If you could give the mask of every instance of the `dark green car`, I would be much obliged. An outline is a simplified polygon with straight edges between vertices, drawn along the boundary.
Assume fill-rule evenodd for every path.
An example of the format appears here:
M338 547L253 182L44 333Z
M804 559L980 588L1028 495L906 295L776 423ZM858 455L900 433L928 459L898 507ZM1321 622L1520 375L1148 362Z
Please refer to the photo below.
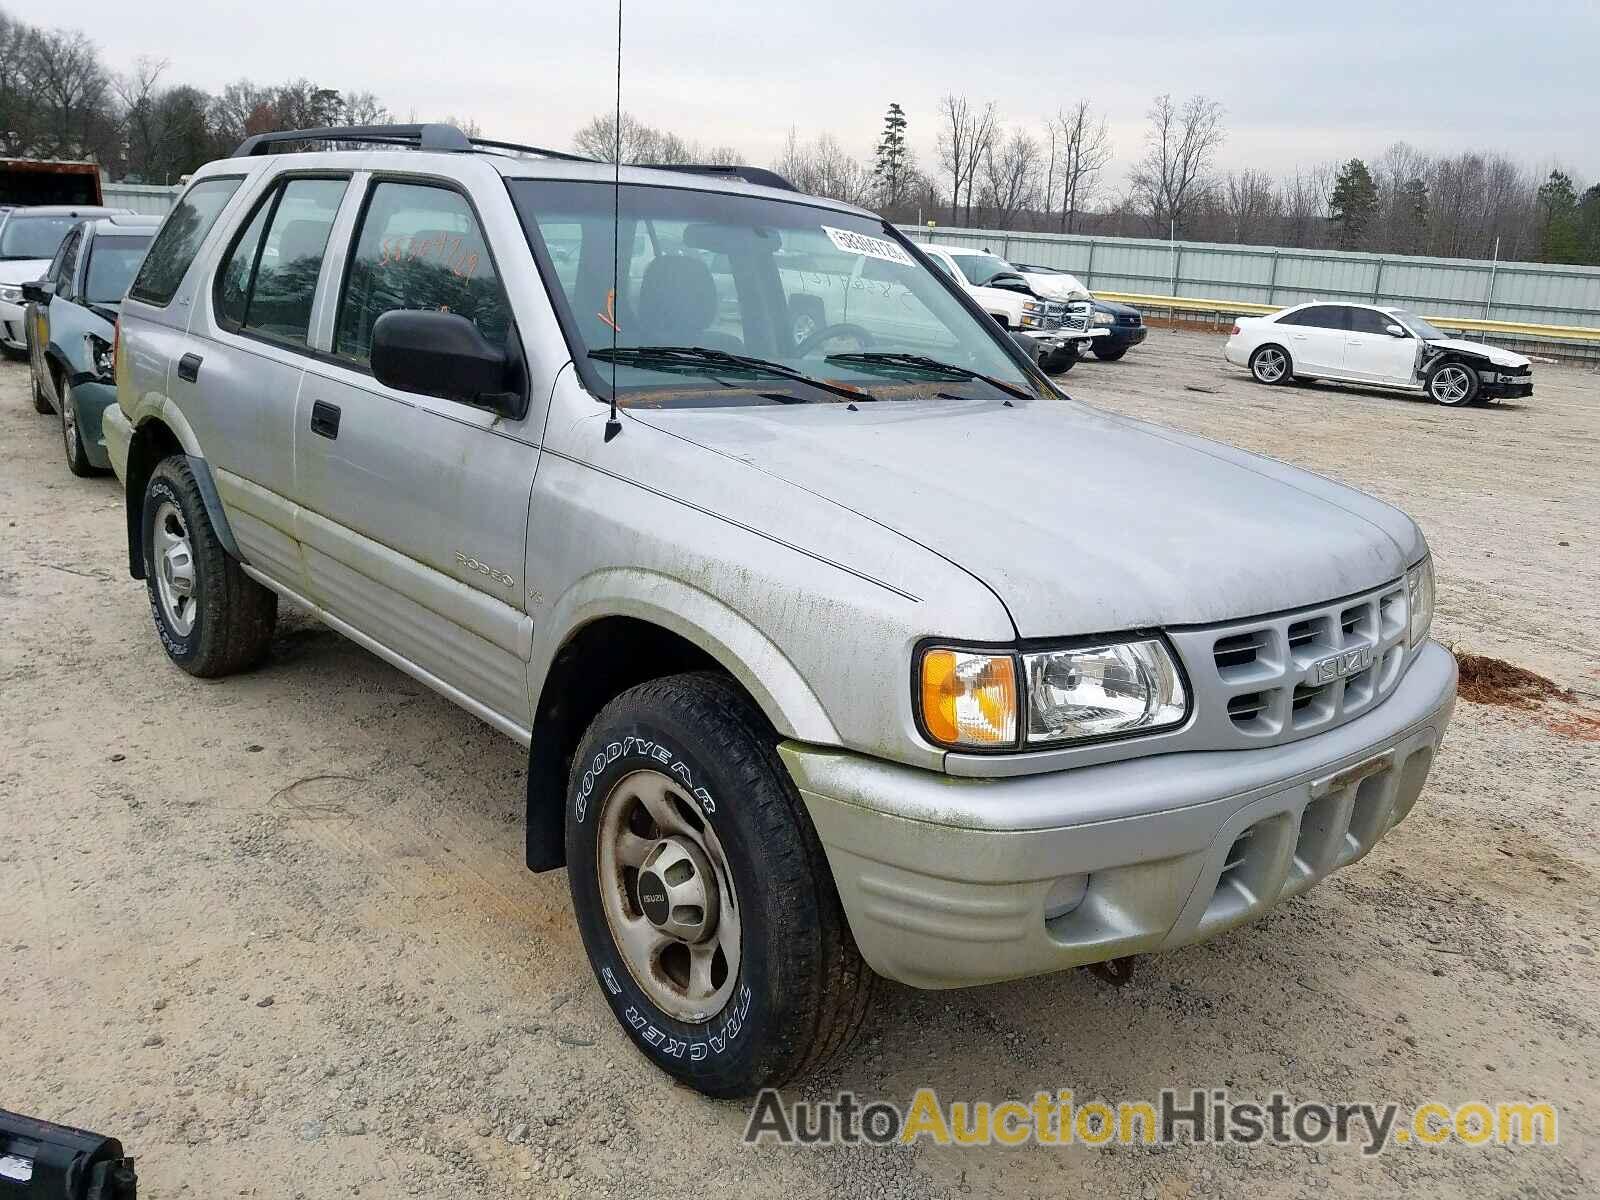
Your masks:
M43 278L23 285L26 333L35 410L60 415L67 466L75 475L88 476L110 468L101 433L102 414L116 399L112 357L118 308L162 218L129 214L86 218L67 234Z

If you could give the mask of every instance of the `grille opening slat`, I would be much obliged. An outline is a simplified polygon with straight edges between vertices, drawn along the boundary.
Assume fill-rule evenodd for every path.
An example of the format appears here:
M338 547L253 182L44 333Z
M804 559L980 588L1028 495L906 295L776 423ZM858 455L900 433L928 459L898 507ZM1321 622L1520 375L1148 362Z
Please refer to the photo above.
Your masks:
M1221 638L1215 643L1213 652L1215 663L1219 671L1224 673L1252 665L1267 647L1267 632L1263 629Z
M1319 621L1303 620L1291 624L1287 632L1287 639L1291 651L1314 641L1319 633Z
M1233 697L1228 701L1228 716L1237 724L1245 724L1257 718L1268 708L1270 701L1270 694L1266 692L1257 692Z
M1363 631L1369 612L1368 606L1362 605L1343 610L1340 619L1341 627L1346 639L1350 638Z
M1254 832L1254 827L1246 830L1236 838L1227 853L1219 884L1226 883L1231 875L1243 867L1247 860L1250 840Z
M1310 686L1302 683L1296 686L1292 699L1292 710L1297 715L1318 701L1329 689L1331 685Z

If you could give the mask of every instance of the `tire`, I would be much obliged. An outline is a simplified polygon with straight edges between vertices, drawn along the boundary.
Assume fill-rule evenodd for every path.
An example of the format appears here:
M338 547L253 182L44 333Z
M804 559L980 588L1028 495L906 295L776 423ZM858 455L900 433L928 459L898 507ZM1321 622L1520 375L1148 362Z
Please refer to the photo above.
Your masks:
M794 346L799 346L827 325L823 302L817 297L802 295L789 296L789 306L791 317L791 330Z
M794 1078L846 1047L864 1019L875 979L854 944L820 843L776 749L776 738L760 711L730 680L713 673L692 673L646 682L613 699L592 722L575 758L569 782L565 833L569 881L577 923L600 988L624 1030L645 1057L671 1076L712 1097L739 1098Z
M1249 368L1257 382L1268 385L1279 385L1289 382L1294 378L1293 373L1292 358L1286 349L1278 345L1270 343L1257 348L1250 357Z
M60 417L67 465L72 474L79 477L91 477L104 473L90 459L82 441L75 402L70 384L58 383L58 394L61 399Z
M33 407L36 412L45 415L53 415L55 411L44 391L38 373L30 371L30 377Z
M1446 360L1436 364L1429 370L1424 383L1425 391L1435 402L1448 407L1465 407L1473 403L1480 389L1480 381L1476 372L1470 365L1454 360Z
M1119 361L1127 354L1129 347L1125 346L1116 346L1096 347L1093 352L1096 358L1102 361L1110 362Z
M141 517L141 532L148 598L159 636L172 662L193 676L208 678L231 674L259 664L267 652L277 615L277 594L250 579L223 548L211 524L191 468L184 456L174 455L157 464L146 486Z
M1052 351L1041 356L1039 362L1040 367L1046 374L1054 376L1064 374L1070 371L1080 360L1079 356L1075 348L1070 347Z

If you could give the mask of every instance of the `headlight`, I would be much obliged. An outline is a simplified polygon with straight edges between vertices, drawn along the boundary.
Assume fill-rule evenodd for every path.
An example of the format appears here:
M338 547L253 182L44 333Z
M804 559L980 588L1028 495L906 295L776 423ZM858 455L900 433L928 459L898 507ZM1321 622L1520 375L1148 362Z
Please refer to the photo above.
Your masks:
M1042 314L1047 310L1047 306L1043 303L1035 300L1028 300L1023 302L1022 307L1022 311L1026 313L1037 314Z
M933 647L924 652L918 666L922 721L931 740L947 746L984 748L1013 747L1017 742L1018 714L1015 659L1011 656Z
M1180 725L1187 713L1188 700L1180 672L1162 641L1146 640L1028 654L1022 656L1028 717L1027 742L1051 743Z
M1109 327L1114 324L1114 319L1111 314L1096 312L1091 315L1091 325L1095 327Z
M918 665L917 684L923 728L932 741L955 749L1018 749L1127 733L1154 731L1182 724L1188 713L1188 699L1181 672L1163 641L1153 638L1083 647L1011 654L936 647L924 651Z
M112 345L97 336L91 334L86 337L96 372L102 380L111 381L114 377L114 358Z
M20 286L6 285L0 285L0 301L17 304L22 302L23 294Z
M1409 617L1408 644L1412 647L1419 645L1428 635L1433 617L1435 598L1435 578L1430 554L1406 573Z

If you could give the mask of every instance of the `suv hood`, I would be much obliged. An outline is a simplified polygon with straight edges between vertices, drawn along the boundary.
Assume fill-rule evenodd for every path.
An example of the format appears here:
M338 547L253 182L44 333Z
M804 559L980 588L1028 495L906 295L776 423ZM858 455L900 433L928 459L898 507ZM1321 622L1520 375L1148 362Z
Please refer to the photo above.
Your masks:
M832 403L762 408L631 411L637 419L825 498L930 549L986 583L1006 606L1021 637L1061 636L1222 621L1325 602L1394 580L1425 551L1420 531L1404 513L1349 488L1265 458L1067 401L1026 403L1007 409L997 400L930 400L863 403L856 412Z
M50 266L50 260L26 259L28 260L0 260L0 282L15 284L34 281L42 277Z
M1530 358L1499 347L1457 339L1430 340L1426 344L1431 348L1441 350L1450 350L1485 359L1496 366L1510 368L1528 367L1532 364Z

